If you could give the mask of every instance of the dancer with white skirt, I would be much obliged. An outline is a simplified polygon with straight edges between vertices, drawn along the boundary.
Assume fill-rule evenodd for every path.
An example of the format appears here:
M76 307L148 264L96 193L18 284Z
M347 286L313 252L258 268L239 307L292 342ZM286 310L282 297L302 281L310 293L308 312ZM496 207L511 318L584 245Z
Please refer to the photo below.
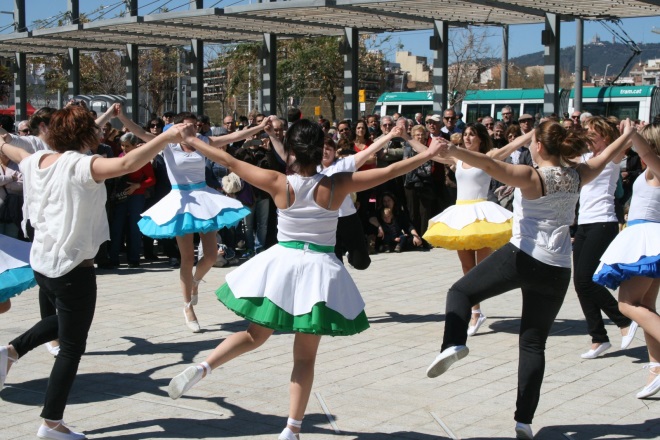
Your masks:
M643 399L654 395L660 391L660 317L657 312L656 303L660 285L660 125L654 124L645 127L633 137L633 145L648 168L634 181L633 194L628 215L628 226L612 242L602 256L593 280L611 289L619 288L619 309L626 316L637 323L644 331L650 361L645 367L650 371L646 386L636 394L637 398Z
M457 183L457 203L429 220L429 226L423 238L434 246L457 251L464 275L491 254L495 250L506 244L511 239L512 221L513 213L497 204L487 200L491 178L485 171L453 158L449 158L445 161L454 167ZM504 160L519 148L528 144L531 140L531 133L517 138L512 142L500 149L493 149L491 139L486 128L481 124L468 124L463 134L464 145L467 150L480 152L496 160ZM472 307L470 324L467 331L468 336L475 335L487 318L481 309L480 304L476 304ZM421 148L412 140L407 140L416 149Z
M4 235L0 235L0 313L6 313L11 307L11 298L36 285L34 274L29 264L29 256L31 243L18 240Z
M230 168L248 183L269 192L278 208L278 244L259 254L229 274L224 285L216 292L219 300L235 313L250 321L248 328L227 338L200 364L188 368L171 380L168 390L170 397L177 399L213 370L240 355L261 346L276 330L295 332L293 351L294 363L291 376L289 417L286 427L278 438L282 440L297 440L312 387L316 354L322 335L344 336L358 333L368 328L363 299L347 271L334 254L339 208L349 193L368 189L409 171L430 159L440 146L432 147L426 152L387 167L353 173L342 173L326 176L318 173L323 154L324 134L320 126L305 119L293 124L287 132L284 144L287 155L296 157L292 167L296 174L288 176L238 161L222 151L212 149L195 139L188 141L209 158Z
M189 144L182 142L168 145L163 152L167 172L172 188L171 192L142 214L142 218L138 223L141 233L152 238L176 238L181 257L180 272L180 281L184 303L183 314L186 325L193 333L201 332L201 328L193 307L198 304L198 290L200 282L216 262L217 252L216 232L221 228L234 226L251 212L239 200L225 196L205 184L205 157ZM227 144L248 138L264 129L271 122L265 118L261 125L218 137L209 137L198 135L199 140L216 148L226 148ZM156 137L126 117L122 112L118 111L117 115L124 125L144 141ZM194 241L194 233L199 233L204 256L195 265ZM187 123L196 124L197 118L193 113L185 112L177 115L174 119L175 123Z

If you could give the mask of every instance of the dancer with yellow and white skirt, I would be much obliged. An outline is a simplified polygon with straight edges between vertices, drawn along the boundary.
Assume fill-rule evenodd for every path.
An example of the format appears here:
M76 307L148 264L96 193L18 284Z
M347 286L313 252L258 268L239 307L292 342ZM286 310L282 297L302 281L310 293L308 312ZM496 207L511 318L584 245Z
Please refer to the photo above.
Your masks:
M457 203L429 220L429 227L423 238L434 246L457 251L464 275L487 257L495 250L506 244L511 239L512 221L513 213L497 204L487 200L491 178L485 171L450 157L447 163L454 167L457 183ZM466 150L480 152L496 160L504 160L513 152L531 141L531 132L518 138L501 149L493 149L493 144L486 128L481 124L468 124L462 136ZM469 336L475 335L486 319L481 309L480 304L475 304L472 308L471 320L467 332Z
M29 264L29 256L31 243L22 241L0 234L0 313L6 313L11 307L11 298L36 285L34 274Z
M649 363L644 367L649 369L649 375L646 386L636 394L637 398L643 399L654 395L660 391L660 317L657 312L656 303L660 285L660 125L649 125L633 136L633 145L648 168L634 181L632 198L628 215L628 226L615 238L602 256L593 280L611 289L619 288L619 309L627 317L636 322L644 330L649 356Z
M306 119L293 124L287 132L284 145L287 156L295 156L295 161L291 166L295 173L289 176L241 162L222 151L212 149L194 139L188 141L199 151L211 159L229 168L249 183L269 193L278 208L278 244L259 254L228 275L225 283L216 293L219 300L235 313L250 321L248 328L223 340L202 363L188 368L171 380L168 391L171 398L177 399L213 370L238 356L262 345L275 330L295 332L293 351L294 364L291 376L289 416L286 426L278 438L282 440L297 440L313 383L316 354L322 335L344 336L361 332L369 327L360 293L345 268L334 254L339 207L349 193L368 189L409 171L430 159L438 150L439 146L432 147L426 152L386 167L353 173L340 173L325 177L317 171L323 157L324 133L319 125ZM398 127L392 135L400 135Z

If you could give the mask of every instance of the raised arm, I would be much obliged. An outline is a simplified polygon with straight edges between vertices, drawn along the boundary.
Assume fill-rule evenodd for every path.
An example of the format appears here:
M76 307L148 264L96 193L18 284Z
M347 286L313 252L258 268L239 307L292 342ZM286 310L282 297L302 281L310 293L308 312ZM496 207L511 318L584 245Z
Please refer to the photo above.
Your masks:
M103 114L96 119L95 122L97 126L101 127L107 122L117 115L117 109L116 109L114 104L110 106L109 106L108 110Z
M248 128L221 136L213 136L209 138L209 142L212 147L220 148L232 143L249 138L250 137L257 134L268 126L271 126L271 118L269 117L263 119L262 123L254 127Z
M433 145L424 152L407 159L393 163L386 167L363 171L355 173L344 173L336 174L334 194L332 203L334 207L333 209L337 209L347 194L362 191L373 187L413 170L425 162L432 159L437 153L439 149L439 145Z
M122 106L119 104L114 104L113 107L115 112L115 116L121 121L124 126L128 128L131 132L144 141L149 141L155 139L157 136L143 129L144 128L137 124L129 118L124 114Z
M124 175L136 171L152 160L155 155L160 151L169 143L179 142L182 137L182 133L185 135L193 135L195 132L195 127L191 124L179 124L172 127L168 130L145 144L120 158L106 158L100 157L95 159L92 163L92 177L98 182L107 179Z
M358 169L364 165L370 157L385 147L390 140L395 137L401 137L402 132L399 127L395 127L386 135L380 137L367 147L353 156L355 161L356 167Z
M492 177L505 184L520 188L524 196L531 199L538 198L541 194L540 180L535 177L536 173L532 167L521 165L513 165L493 158L485 154L471 151L434 139L433 143L437 143L441 144L440 155L452 157L484 171Z
M523 146L527 146L530 144L534 131L535 130L530 130L529 132L522 136L517 137L516 139L503 147L499 149L492 149L486 154L494 159L503 161L511 155L515 151L519 148Z
M8 157L12 161L18 164L24 159L30 156L31 154L21 148L11 145L3 140L0 143L0 152Z
M647 166L647 169L654 175L656 179L660 179L660 157L656 153L654 149L642 135L636 132L633 135L632 140L635 150Z
M582 185L589 183L599 175L607 164L616 158L620 156L636 131L629 119L626 119L621 125L623 134L608 146L598 155L591 158L587 161L578 165L576 168L580 175Z
M269 193L273 198L278 206L286 206L285 196L286 184L286 176L276 171L261 168L237 159L222 149L216 148L211 146L194 136L189 136L184 139L185 142L193 147L200 153L209 159L226 167L243 179L252 185Z

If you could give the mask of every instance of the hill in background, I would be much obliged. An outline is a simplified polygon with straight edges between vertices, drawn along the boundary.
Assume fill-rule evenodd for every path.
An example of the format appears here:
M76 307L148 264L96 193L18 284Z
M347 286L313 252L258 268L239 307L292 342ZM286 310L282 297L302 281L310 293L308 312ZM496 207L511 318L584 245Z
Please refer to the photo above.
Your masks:
M604 75L607 64L612 64L607 70L608 76L617 75L632 54L630 48L623 44L598 41L584 46L583 55L583 64L591 75ZM643 53L635 57L622 76L626 76L632 67L640 61L644 63L650 59L660 59L660 43L638 44ZM544 65L543 51L512 58L508 61L518 66L525 67ZM575 46L560 49L560 68L565 71L575 72Z

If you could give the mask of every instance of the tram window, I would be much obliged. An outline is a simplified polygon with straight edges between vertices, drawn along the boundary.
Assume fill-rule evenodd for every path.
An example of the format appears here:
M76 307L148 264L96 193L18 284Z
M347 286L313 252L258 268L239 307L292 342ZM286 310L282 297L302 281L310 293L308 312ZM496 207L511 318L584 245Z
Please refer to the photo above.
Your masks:
M530 115L534 116L538 113L543 114L543 103L525 103L524 106L524 113L530 114Z
M433 108L431 104L427 105L419 104L413 105L401 105L401 115L409 119L414 119L415 113L422 113L423 117L427 114L432 112Z
M480 118L487 116L491 116L491 104L468 104L465 117L466 117L465 122L468 123L474 123Z
M589 103L583 102L583 107L582 111L590 113L595 116L606 116L607 112L607 107L605 103Z
M393 113L398 113L399 111L399 105L394 104L392 105L386 105L385 110L386 108L386 110L385 114L391 116L395 114Z
M496 104L495 107L495 113L498 120L502 120L501 112L503 107L507 105L511 107L513 113L512 118L514 121L518 119L520 114L520 104Z
M608 108L608 116L615 116L619 119L623 119L630 118L631 120L635 120L639 119L639 102L610 102Z
M372 114L380 115L381 113L381 107L380 105L376 105L373 110L373 112Z

